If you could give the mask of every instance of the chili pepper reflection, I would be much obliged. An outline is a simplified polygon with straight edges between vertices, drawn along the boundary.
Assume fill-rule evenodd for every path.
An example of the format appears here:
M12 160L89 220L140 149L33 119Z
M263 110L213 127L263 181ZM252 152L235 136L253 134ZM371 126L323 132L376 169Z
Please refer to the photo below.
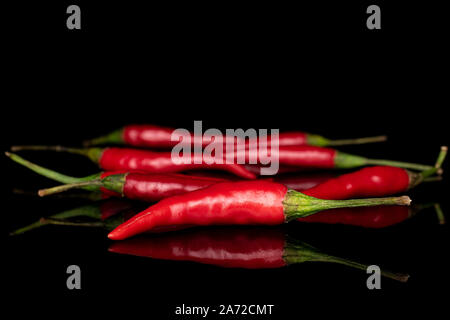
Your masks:
M423 205L415 205L411 207L391 206L360 208L347 208L326 210L310 216L298 219L299 222L330 224L338 224L355 226L369 228L383 228L395 225L405 221L417 214L420 211L426 208L433 206L433 204L427 204Z
M109 199L105 201L98 201L91 204L64 211L39 220L26 226L20 228L10 233L10 235L18 235L49 224L55 224L76 226L97 227L103 227L107 229L111 229L130 218L142 209L142 204L137 203L120 199ZM73 219L84 219L86 218L91 221L81 223L79 222L74 222Z
M307 244L287 238L282 229L278 228L254 228L227 228L195 229L183 232L148 237L141 237L114 243L109 248L110 252L158 259L178 261L188 261L228 268L263 269L278 268L293 264L305 262L330 262L349 266L357 269L366 270L368 266L357 262L326 254ZM405 274L394 273L387 271L382 271L382 275L399 281L406 282L409 276Z

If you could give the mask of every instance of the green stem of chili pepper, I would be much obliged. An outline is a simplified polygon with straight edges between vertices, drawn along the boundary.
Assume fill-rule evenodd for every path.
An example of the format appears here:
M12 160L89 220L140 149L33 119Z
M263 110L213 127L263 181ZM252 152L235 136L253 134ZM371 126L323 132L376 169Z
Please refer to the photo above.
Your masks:
M441 168L442 164L445 159L447 154L448 148L447 146L441 146L441 149L436 162L434 168L429 169L422 172L421 175L423 179L427 178L437 173L440 174L442 174L442 170Z
M89 140L83 142L83 145L86 147L94 145L111 144L124 144L123 136L124 132L123 127L122 129L116 130L106 135L102 136Z
M322 146L334 146L351 145L364 144L378 142L382 142L387 140L387 136L385 135L369 137L365 137L352 139L347 139L331 140L319 135L311 134L307 134L307 141L309 145Z
M123 192L124 181L126 177L126 174L115 174L100 179L100 178L88 181L84 181L71 184L66 184L50 188L44 189L39 190L38 193L41 197L66 191L72 189L86 189L87 187L91 187L97 189L103 187L109 190L122 194Z
M10 159L39 174L53 180L63 183L68 184L79 183L94 180L99 178L101 174L100 173L80 178L65 175L49 169L40 166L30 162L15 154L9 152L5 152L5 155L9 157ZM86 188L88 190L97 190L94 188L89 188L87 185Z
M88 180L98 178L99 174L92 175L87 177L79 178L65 175L49 169L40 166L30 162L15 154L9 152L5 152L5 155L15 162L20 164L29 169L41 175L53 180L63 183L76 183Z
M41 223L46 224L60 225L71 226L90 227L104 227L104 223L102 222L76 222L66 221L62 219L52 218L41 218L40 221Z
M348 154L340 151L336 153L335 162L335 166L342 169L359 167L371 165L393 166L397 167L422 171L428 170L434 168L431 166L413 163L396 161L392 160L376 159L371 159L359 156Z
M442 225L446 223L445 216L440 206L440 204L436 203L434 206L439 222L439 224L441 224Z
M63 199L81 199L94 201L98 201L104 199L103 194L99 191L91 191L93 192L81 193L70 193L60 194L56 196L55 197ZM13 194L27 196L38 196L38 194L34 191L25 190L17 188L13 188L11 191Z
M292 190L288 190L288 191L283 202L284 210L286 217L286 221L290 221L298 218L305 217L324 210L339 208L364 207L367 206L390 205L410 205L411 199L407 196L396 197L378 198L357 199L345 200L326 200L308 196L302 193Z
M94 186L98 187L102 186L101 180L97 178L97 180L88 181L84 182L80 182L72 184L66 184L46 189L42 189L38 191L39 196L43 197L51 194L63 192L70 189L79 188L84 188L88 186Z
M14 152L23 150L44 151L66 152L68 153L77 154L85 156L95 163L98 163L100 159L104 149L102 148L88 148L84 149L80 148L73 148L61 146L54 146L32 145L26 145L22 146L12 146L10 150Z
M440 180L442 176L435 177L431 177L435 174L437 174L441 175L443 171L441 167L444 160L445 160L447 153L448 149L446 146L442 146L434 167L432 167L419 173L416 173L408 172L410 179L410 183L409 188L412 188L416 186L424 181L431 181ZM434 180L433 179L433 178L438 178Z
M423 182L433 182L440 181L444 180L442 178L442 176L436 176L434 177L429 177L424 179Z
M56 218L48 217L50 218L40 218L40 222L47 225L49 224L54 225L70 226L83 227L104 228L102 229L110 230L124 222L124 217L120 215L118 216L114 216L102 221L84 222L80 222L68 221L64 219Z

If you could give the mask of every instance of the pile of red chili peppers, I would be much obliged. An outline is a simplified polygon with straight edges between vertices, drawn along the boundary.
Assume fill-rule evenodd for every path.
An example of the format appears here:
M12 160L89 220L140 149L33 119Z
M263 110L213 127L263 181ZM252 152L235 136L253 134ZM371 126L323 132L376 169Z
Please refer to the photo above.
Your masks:
M234 162L217 163L200 154L192 152L192 163L174 163L170 150L178 143L171 140L173 129L151 125L129 125L104 136L84 142L85 148L76 148L57 146L14 146L6 155L15 162L39 174L62 184L51 188L38 190L41 197L73 189L81 189L100 193L102 198L124 198L152 203L149 207L129 218L108 223L109 239L122 240L144 233L172 231L198 226L227 225L279 225L291 221L356 225L375 228L384 227L406 219L412 214L408 207L411 201L408 196L396 196L424 182L440 179L442 174L441 166L447 153L447 147L442 147L435 165L428 165L366 158L324 147L382 141L385 137L376 137L340 140L330 140L321 136L299 132L286 132L278 135L279 146L275 150L280 166L281 175L258 177L255 170L259 165L248 166L236 163L239 157L246 160L255 159L260 163L261 153L255 140L240 141L242 145L233 156ZM87 157L104 171L81 178L66 175L35 164L12 152L22 150L47 150L77 154ZM251 232L245 237L245 229L238 234L249 243L247 249L261 252L266 243L270 248L268 257L258 257L253 260L247 260L242 266L248 268L258 267L262 264L266 267L280 267L295 260L296 254L285 256L283 252L293 252L292 246L285 246L285 241L274 236L275 241L263 239L267 234ZM199 248L189 247L183 256L166 256L162 250L168 246L182 246L176 237L166 243L137 240L111 246L111 251L176 260L189 259L189 252ZM75 216L75 212L70 211L47 218L14 232L19 234L44 224L68 224L66 220ZM206 239L205 245L215 246L221 244L221 237L225 237L226 228L220 234L194 235L192 242ZM119 210L112 210L112 214L104 215L101 210L84 208L88 216L101 220L93 225L104 226L105 217L114 216ZM306 169L357 169L352 172L339 175L335 172L308 172L289 174L287 173ZM189 141L206 146L214 139L189 133ZM230 261L217 261L215 256L208 257L207 263L229 266L237 263L230 254ZM232 247L218 249L233 251L246 245L233 243ZM127 148L114 146L98 147L107 144L122 145ZM226 143L229 139L225 137L222 142ZM128 208L118 205L121 210Z

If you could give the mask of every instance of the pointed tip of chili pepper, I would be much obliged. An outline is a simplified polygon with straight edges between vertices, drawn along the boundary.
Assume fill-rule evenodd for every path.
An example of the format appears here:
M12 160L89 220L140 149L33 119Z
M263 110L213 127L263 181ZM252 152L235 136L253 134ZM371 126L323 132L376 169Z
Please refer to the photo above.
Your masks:
M111 231L107 236L109 239L114 240L122 240L122 238L120 236L120 232L118 232L115 230Z
M131 219L118 226L110 232L107 236L109 239L114 240L123 240L130 237L142 232L144 231L136 232L127 227L131 224L135 223L134 219L136 216Z
M126 237L123 237L123 233L119 227L116 227L116 228L109 232L107 236L109 239L114 240L122 240Z
M5 151L5 155L8 157L11 157L11 153L7 151Z

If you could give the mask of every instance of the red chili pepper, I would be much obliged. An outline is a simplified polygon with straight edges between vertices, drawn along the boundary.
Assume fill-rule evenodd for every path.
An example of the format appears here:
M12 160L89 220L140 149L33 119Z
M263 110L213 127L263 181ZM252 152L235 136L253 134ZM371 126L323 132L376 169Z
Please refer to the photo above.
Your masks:
M220 228L209 229L193 230L175 234L168 234L156 237L141 237L113 243L109 248L110 252L171 261L188 261L228 268L262 269L283 267L294 264L318 261L336 263L367 271L367 266L356 262L326 254L315 248L305 243L287 238L282 230L278 228ZM390 278L401 281L407 281L408 275L386 271L383 275Z
M5 154L13 160L39 174L49 178L67 184L48 189L40 190L39 194L43 196L63 191L74 188L84 188L92 191L101 190L106 196L123 196L130 199L152 202L171 196L188 192L206 187L215 183L227 181L223 179L208 177L198 177L179 174L151 174L140 172L125 172L121 171L105 172L81 178L70 177L34 164L26 160L15 154L9 153Z
M16 146L11 148L12 151L27 150L46 150L79 154L87 157L92 161L100 166L103 170L110 171L140 171L152 173L174 173L189 170L205 169L222 170L229 172L246 179L253 179L257 177L254 174L248 171L242 166L238 164L230 164L226 163L220 164L216 163L211 159L201 154L192 154L192 158L190 163L176 163L172 160L172 156L171 152L156 152L136 149L118 148L88 148L84 149L70 148L59 146Z
M149 231L158 226L189 225L278 225L297 218L313 214L320 211L333 208L381 205L409 205L410 201L409 197L343 200L325 200L314 198L292 190L288 190L284 185L269 181L243 181L218 183L204 189L164 199L140 213L111 232L108 237L115 240L121 240L137 234Z
M342 175L338 177L330 179L310 189L303 191L305 194L322 199L334 199L332 200L366 197L374 197L385 196L404 192L416 186L430 176L433 175L441 170L441 166L447 154L447 147L442 147L437 160L435 166L430 169L418 173L395 167L387 166L379 166L364 168L352 173Z
M178 141L172 141L171 138L174 128L163 127L154 125L128 125L107 135L96 138L85 142L86 146L106 144L120 144L138 147L161 148L172 148L180 142ZM329 146L359 144L386 141L386 136L379 136L353 139L335 140L330 140L318 135L296 131L294 132L285 132L278 135L280 146L306 145ZM191 141L192 144L196 143L199 145L205 146L218 139L207 135L198 136L191 133L183 137L183 141ZM226 136L222 139L224 143L230 142L235 143L235 136ZM257 144L259 142L252 139L245 141L246 146ZM267 141L272 141L272 137L267 137Z
M335 169L346 169L372 165L383 165L412 169L421 171L433 168L431 166L413 163L379 159L371 159L338 151L334 149L315 146L281 146L278 150L269 148L262 152L260 148L255 148L235 150L233 153L228 153L229 157L233 156L236 163L244 162L250 164L258 164L263 162L262 160L267 156L268 159L278 159L279 166L287 166L304 168Z
M254 164L263 163L264 153L258 148L254 148L234 150L231 154L235 160L233 164L229 164L226 158L230 155L225 153L222 160L223 164L216 163L216 158L212 156L204 156L200 154L192 153L191 163L185 164L177 164L173 162L171 152L157 152L134 149L118 148L94 148L80 149L57 146L15 146L10 149L14 151L25 150L44 150L59 151L80 154L89 158L105 170L113 171L118 170L137 170L155 173L177 172L195 169L209 169L224 170L246 179L254 179L256 176L237 163L243 161L248 164ZM431 166L413 163L379 159L371 159L338 151L334 149L314 146L278 147L278 150L267 149L267 156L274 161L278 161L279 165L305 168L338 169L345 169L373 165L384 165L412 169L421 171L431 169ZM196 161L201 162L196 165Z

